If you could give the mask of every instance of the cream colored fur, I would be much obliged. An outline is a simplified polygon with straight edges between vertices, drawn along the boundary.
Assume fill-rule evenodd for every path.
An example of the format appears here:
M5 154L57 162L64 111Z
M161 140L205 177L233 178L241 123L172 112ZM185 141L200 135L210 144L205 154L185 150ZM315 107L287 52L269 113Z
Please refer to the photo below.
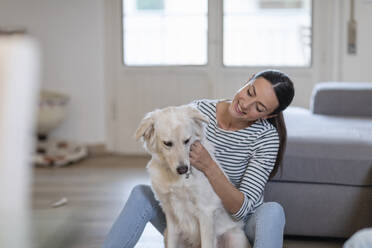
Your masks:
M167 228L164 234L166 248L180 248L184 247L197 248L242 248L250 247L243 230L243 222L234 220L224 208L221 201L203 173L190 165L189 158L190 144L199 139L213 157L212 146L204 139L203 124L209 120L198 110L190 105L175 107L169 107L148 113L139 125L136 134L136 139L142 139L145 148L153 156L147 166L153 190L166 216ZM179 165L186 165L189 173L180 175L177 171ZM171 147L166 146L164 142L173 142Z

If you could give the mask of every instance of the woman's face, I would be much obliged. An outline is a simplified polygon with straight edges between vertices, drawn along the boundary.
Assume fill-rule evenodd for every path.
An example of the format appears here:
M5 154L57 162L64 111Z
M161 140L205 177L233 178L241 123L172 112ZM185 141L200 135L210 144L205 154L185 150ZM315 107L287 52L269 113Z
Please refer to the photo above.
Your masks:
M279 106L279 102L277 98L271 83L262 77L258 78L250 81L240 89L236 93L232 102L229 108L230 114L236 118L241 119L252 121L256 120L260 118L266 118Z

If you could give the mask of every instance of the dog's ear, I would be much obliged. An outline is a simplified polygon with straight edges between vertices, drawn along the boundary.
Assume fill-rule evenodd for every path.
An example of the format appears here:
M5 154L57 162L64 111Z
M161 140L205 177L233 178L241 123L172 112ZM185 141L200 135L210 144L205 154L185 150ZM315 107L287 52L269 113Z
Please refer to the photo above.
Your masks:
M187 106L187 115L193 120L196 125L194 125L195 129L195 135L196 135L198 139L202 139L202 138L204 135L203 123L209 123L209 121L208 117L201 113L196 107L192 106L188 105L190 106Z
M200 125L204 122L205 123L209 123L209 121L207 117L203 114L195 107L191 106L187 106L187 112L188 114L194 121Z
M138 140L141 138L143 138L145 142L149 142L150 140L154 134L154 126L155 122L154 115L155 111L147 114L145 116L141 122L140 123L135 133L135 137L137 141Z

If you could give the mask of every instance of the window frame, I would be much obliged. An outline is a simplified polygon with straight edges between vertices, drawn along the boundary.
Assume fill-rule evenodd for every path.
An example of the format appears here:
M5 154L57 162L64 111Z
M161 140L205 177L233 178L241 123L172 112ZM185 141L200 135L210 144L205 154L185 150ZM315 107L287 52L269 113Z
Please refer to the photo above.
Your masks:
M205 64L195 65L176 65L178 64L170 65L129 65L125 63L124 58L124 17L123 0L118 0L120 3L120 10L121 14L120 18L121 22L121 48L120 50L122 66L128 68L138 69L145 68L147 69L152 68L156 69L169 68L177 69L178 68L193 68L222 66L223 68L242 69L252 68L253 69L270 67L276 69L310 69L313 67L314 55L314 0L311 0L311 29L310 62L308 66L262 65L253 66L247 65L224 65L223 49L224 45L223 43L224 31L224 17L223 8L225 0L207 0L208 11L207 14L207 55L207 60Z

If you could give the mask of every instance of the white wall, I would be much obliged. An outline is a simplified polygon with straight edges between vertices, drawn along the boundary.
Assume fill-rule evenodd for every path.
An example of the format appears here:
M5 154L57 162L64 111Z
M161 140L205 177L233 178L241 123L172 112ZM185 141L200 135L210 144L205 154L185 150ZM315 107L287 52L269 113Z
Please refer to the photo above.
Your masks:
M0 27L26 27L29 33L37 38L41 42L42 56L42 88L53 90L68 94L71 98L66 120L52 135L87 143L103 143L105 139L104 72L104 9L103 0L0 0Z
M168 67L126 67L122 65L121 33L116 31L121 28L122 19L120 8L120 0L106 1L107 11L107 48L107 76L111 87L108 91L109 99L115 107L113 113L113 121L108 121L108 148L118 152L130 154L137 153L141 154L144 152L139 142L134 141L133 135L141 119L148 112L156 108L187 103L193 99L206 98L231 98L237 89L241 87L251 73L256 73L267 67L225 67L221 64L223 53L223 44L222 21L223 15L222 7L223 0L209 0L209 29L208 64L201 67L197 66L193 67L184 66ZM332 52L327 47L333 43L332 37L333 23L334 1L316 0L313 24L317 34L314 38L314 51L313 66L309 68L281 68L295 81L296 94L292 105L308 107L310 100L311 91L316 82L323 80L331 80L332 71L327 69L332 62Z
M343 0L343 7L341 11L343 15L341 24L342 26L340 38L342 40L340 64L340 79L343 81L367 81L372 82L372 30L372 0L355 0L355 18L357 22L357 55L351 55L347 54L347 22L349 18L350 5L349 0Z
M105 124L110 113L106 113L105 106L104 56L104 21L104 0L0 0L0 27L21 25L27 27L30 33L35 35L41 41L43 56L43 62L42 87L57 90L70 95L71 99L68 116L66 120L53 135L90 143L106 142ZM372 22L372 5L370 0L356 0L356 18L358 22L357 56L346 54L346 28L348 18L349 0L325 0L339 4L338 15L339 25L335 29L340 31L334 33L340 44L327 44L328 48L337 50L332 67L336 68L331 77L318 76L320 80L361 81L372 81L371 69L372 47L372 33L369 26ZM306 84L296 89L296 98L295 105L307 107L313 84ZM213 85L215 97L221 97L233 92L231 87L226 88L226 85ZM239 80L232 78L228 81L239 82ZM128 91L136 91L136 86Z

